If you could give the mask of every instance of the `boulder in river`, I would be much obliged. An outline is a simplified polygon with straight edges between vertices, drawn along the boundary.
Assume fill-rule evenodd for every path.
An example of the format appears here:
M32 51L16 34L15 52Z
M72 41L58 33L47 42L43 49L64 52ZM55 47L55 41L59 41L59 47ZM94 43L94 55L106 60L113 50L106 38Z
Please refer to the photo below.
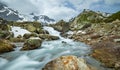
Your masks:
M38 34L36 33L30 33L32 34L28 33L25 33L23 36L24 39L29 39L31 37L38 37Z
M59 37L47 34L39 34L39 37L44 40L58 40L59 38Z
M20 49L23 50L31 50L36 49L40 47L41 47L42 41L40 38L36 38L32 37L34 38L27 39L24 44L24 46Z
M24 42L26 40L22 38L10 38L9 41L14 42Z
M16 47L8 41L6 40L0 40L0 54L3 53L7 52L14 51L14 47Z
M89 67L86 63L84 59L76 57L77 56L71 56L73 55L69 56L62 56L52 61L45 65L45 68L44 66L43 70L96 70L92 68L92 69L90 68L92 67Z

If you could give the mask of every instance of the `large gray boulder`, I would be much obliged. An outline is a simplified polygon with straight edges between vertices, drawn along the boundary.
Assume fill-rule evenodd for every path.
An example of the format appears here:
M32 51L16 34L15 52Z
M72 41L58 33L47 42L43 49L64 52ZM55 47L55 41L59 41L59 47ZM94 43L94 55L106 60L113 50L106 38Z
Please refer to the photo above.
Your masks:
M27 39L24 44L24 46L20 49L23 50L31 50L36 49L40 47L41 47L42 42L43 41L39 38L32 37L32 38Z

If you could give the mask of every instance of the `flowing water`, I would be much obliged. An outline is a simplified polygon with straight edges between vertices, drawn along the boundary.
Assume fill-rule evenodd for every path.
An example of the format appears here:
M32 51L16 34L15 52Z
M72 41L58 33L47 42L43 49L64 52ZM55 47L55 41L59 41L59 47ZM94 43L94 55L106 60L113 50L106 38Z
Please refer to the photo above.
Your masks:
M70 39L66 39L60 36L60 32L59 32L55 30L51 27L49 27L45 26L44 29L48 31L52 35L59 36L60 38L59 40L49 41L45 41L43 42L41 47L39 49L28 51L20 51L17 49L20 48L20 44L23 45L23 43L16 44L18 45L18 48L16 48L15 47L16 51L11 52L0 55L1 56L0 61L0 70L41 70L45 65L45 64L54 59L63 55L73 55L84 58L86 59L88 63L100 69L101 70L108 70L100 66L100 63L87 55L91 52L91 51L90 47L86 45L85 44L80 42L76 42Z

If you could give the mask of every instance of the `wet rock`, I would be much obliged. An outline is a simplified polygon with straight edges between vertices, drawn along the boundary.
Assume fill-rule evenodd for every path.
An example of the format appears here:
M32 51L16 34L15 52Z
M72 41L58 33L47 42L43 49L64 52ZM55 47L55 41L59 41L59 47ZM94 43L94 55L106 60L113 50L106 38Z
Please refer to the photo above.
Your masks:
M45 70L93 70L95 69L90 69L90 67L88 67L88 66L85 61L85 60L81 58L77 58L76 56L62 56L46 64L44 68L42 69Z
M8 39L14 37L14 34L13 33L8 31L4 31L0 30L0 38L3 39Z
M36 33L41 34L49 34L49 32L45 30L41 29L38 28L36 32Z
M36 28L32 25L28 25L27 28L27 30L31 32L35 32L36 30Z
M66 44L68 42L62 41L62 43Z
M9 41L14 42L24 42L26 40L22 38L10 38Z
M0 39L0 54L3 53L7 52L14 51L14 47L16 47L7 40L4 40Z
M36 33L30 33L32 34L27 33L23 35L24 40L25 39L29 39L31 37L38 37L38 34Z
M23 47L22 46L21 50L31 50L36 49L40 47L41 47L42 41L40 38L33 37L31 38L26 40Z
M22 38L22 36L20 35L18 35L17 38Z
M39 34L39 37L44 40L58 40L59 38L59 37L47 34Z
M68 31L69 31L69 23L65 22L64 20L61 20L55 24L51 24L50 26L51 26L56 30L64 33Z

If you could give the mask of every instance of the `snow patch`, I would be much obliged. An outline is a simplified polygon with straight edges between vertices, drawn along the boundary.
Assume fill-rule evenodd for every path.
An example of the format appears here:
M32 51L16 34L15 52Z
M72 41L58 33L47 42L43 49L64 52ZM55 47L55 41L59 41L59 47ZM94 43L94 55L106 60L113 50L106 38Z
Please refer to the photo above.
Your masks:
M4 10L0 10L0 12L5 12L7 10L2 9Z
M22 36L26 33L30 33L28 30L24 29L20 28L22 27L11 26L12 30L13 34L14 32L14 37L16 37L20 35Z

